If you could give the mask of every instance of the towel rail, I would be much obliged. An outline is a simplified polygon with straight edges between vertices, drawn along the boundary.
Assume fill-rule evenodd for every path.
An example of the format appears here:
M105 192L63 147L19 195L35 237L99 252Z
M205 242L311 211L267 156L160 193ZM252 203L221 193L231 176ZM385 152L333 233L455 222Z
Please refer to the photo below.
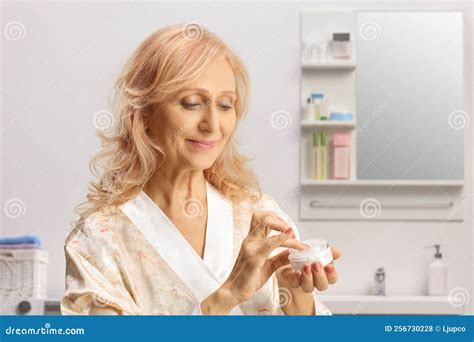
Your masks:
M448 201L444 202L434 202L430 203L422 202L379 202L379 204L373 202L369 202L368 205L371 203L372 205L379 206L382 208L389 208L412 209L429 209L448 208L452 208L454 204L453 201ZM315 200L310 201L310 207L315 208L360 208L362 202L338 202L334 203L330 202L326 202Z

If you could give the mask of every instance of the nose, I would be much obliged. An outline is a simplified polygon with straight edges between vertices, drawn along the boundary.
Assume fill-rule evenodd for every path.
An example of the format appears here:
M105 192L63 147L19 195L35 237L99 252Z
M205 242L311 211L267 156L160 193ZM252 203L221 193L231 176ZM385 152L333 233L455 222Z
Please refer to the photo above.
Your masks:
M212 102L208 102L204 108L203 112L202 110L200 121L198 126L200 130L210 133L212 133L218 130L219 128L219 114L216 108L213 104Z

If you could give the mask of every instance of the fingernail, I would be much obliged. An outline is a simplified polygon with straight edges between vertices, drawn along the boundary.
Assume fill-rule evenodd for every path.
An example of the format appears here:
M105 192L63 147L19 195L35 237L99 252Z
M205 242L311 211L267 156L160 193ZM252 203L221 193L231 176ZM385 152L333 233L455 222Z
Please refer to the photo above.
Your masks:
M303 243L301 244L307 249L311 248L311 246L307 244Z
M327 266L326 267L326 272L328 273L332 273L334 271L334 267L330 264Z
M321 265L318 261L316 264L315 262L315 270L316 272L320 272L321 270Z
M310 266L312 266L312 270L315 271L317 271L317 263L314 263Z
M286 229L283 233L290 235L292 232L293 234L293 230L290 226L290 228Z
M304 267L304 271L306 274L310 274L311 273L311 269L310 265L305 265Z

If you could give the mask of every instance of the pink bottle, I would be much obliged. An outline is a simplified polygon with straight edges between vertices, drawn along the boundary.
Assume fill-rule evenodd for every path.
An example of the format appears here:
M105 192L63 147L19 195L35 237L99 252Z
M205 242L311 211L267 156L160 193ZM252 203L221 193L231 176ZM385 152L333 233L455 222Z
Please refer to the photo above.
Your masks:
M333 133L333 179L350 179L350 133Z

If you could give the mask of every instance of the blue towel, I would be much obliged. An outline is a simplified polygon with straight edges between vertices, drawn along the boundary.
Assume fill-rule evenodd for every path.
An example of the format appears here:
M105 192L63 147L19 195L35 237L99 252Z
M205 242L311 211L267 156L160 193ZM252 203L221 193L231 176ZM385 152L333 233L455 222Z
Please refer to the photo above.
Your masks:
M0 238L0 245L13 245L26 244L30 244L35 245L38 249L41 245L41 241L38 236L34 235L24 235L26 236L12 237L8 237Z

